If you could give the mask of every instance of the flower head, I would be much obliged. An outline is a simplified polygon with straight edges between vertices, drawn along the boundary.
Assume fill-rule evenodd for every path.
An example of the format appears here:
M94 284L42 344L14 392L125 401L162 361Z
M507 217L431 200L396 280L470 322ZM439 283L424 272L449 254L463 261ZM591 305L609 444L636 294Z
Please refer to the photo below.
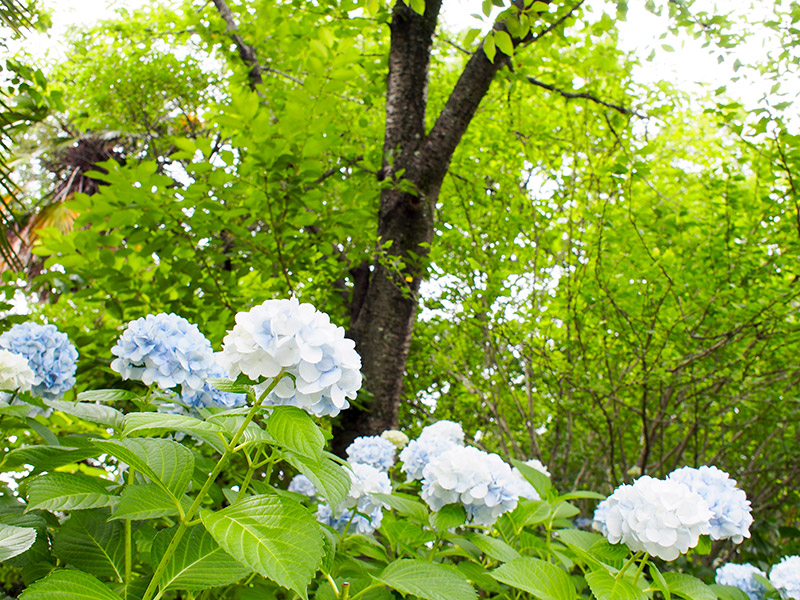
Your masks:
M779 564L775 565L770 572L769 581L781 594L783 598L795 600L800 600L800 555L789 556L784 557Z
M746 593L750 600L762 600L766 592L765 586L757 581L753 578L754 573L766 578L766 575L764 572L750 564L738 564L728 563L716 569L715 583L719 585L726 585L735 587Z
M744 491L736 487L736 481L730 478L728 474L716 467L702 466L698 469L687 467L683 467L672 472L667 479L685 484L693 491L698 493L705 500L712 512L710 537L715 540L731 539L735 543L741 543L744 537L750 537L749 528L753 521L750 504Z
M214 407L221 407L232 408L245 405L247 401L246 394L221 391L206 381L203 381L199 388L194 388L187 385L182 386L181 398L180 400L181 404L187 407L195 409ZM216 361L209 367L208 376L214 378L223 378L227 376L227 372L218 365Z
M0 350L0 389L8 391L29 391L33 385L36 377L27 360L24 356L10 352L6 350Z
M317 496L317 490L313 483L304 475L300 474L296 474L289 484L288 489L289 491L303 495L313 499Z
M396 449L395 445L391 442L378 436L362 436L355 439L346 450L347 456L350 463L366 464L372 466L381 471L388 471L394 463L395 459Z
M0 348L24 357L34 374L30 389L32 394L48 399L57 399L74 386L78 354L75 348L64 333L59 332L55 326L27 322L14 326L0 336Z
M123 378L139 380L149 386L154 383L163 389L170 389L180 385L196 390L203 389L204 379L212 376L215 365L210 343L194 324L175 314L160 313L155 315L151 314L130 322L111 351L116 357L111 364L111 368L120 373Z
M469 520L475 523L486 525L493 525L500 515L515 508L518 502L517 485L510 468L498 455L486 453L474 447L454 446L435 457L424 467L421 496L435 512L439 510L445 505L458 502L464 506Z
M461 446L464 446L464 431L460 424L446 420L441 420L423 428L418 439L423 440L437 439L449 441L450 443Z
M407 435L401 431L397 430L386 430L381 433L381 438L385 439L395 445L395 447L399 450L403 449L409 442L409 439Z
M712 514L705 500L682 483L643 476L630 485L622 485L608 498L599 505L595 513L595 527L600 529L610 542L615 544L621 541L634 551L645 551L664 560L673 560L698 544L700 535L709 533Z
M340 411L349 407L348 399L354 399L362 381L360 372L361 362L353 341L344 337L344 329L331 324L329 317L309 304L301 304L294 298L286 300L269 300L247 312L241 312L236 315L236 324L224 339L220 361L233 379L242 373L254 380L276 377L283 369L294 377L283 377L264 404L271 405L287 404L300 407L317 416L337 416ZM260 385L262 390L268 386L266 382Z
M413 440L401 451L399 457L402 462L401 471L406 474L407 481L410 481L422 479L424 468L433 458L457 445L447 439L432 437L425 439L421 438Z

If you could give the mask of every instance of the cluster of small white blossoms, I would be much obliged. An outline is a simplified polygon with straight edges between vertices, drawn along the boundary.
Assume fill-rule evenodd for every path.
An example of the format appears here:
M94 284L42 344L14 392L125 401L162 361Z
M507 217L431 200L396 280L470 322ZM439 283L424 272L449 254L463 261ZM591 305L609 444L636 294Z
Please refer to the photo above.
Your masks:
M314 499L317 495L317 490L313 483L303 474L296 474L290 482L288 487L288 491L300 494L312 499Z
M421 497L425 500L432 510L437 511L447 504L460 502L464 507L468 518L471 522L484 525L493 525L500 515L516 507L519 497L518 491L520 487L509 466L497 454L490 454L473 447L454 446L432 459L423 469Z
M780 562L771 569L769 580L772 585L780 592L783 598L794 600L800 600L800 555L784 557Z
M604 534L612 544L623 542L634 551L645 551L664 560L673 560L698 544L701 535L709 535L716 539L731 539L737 543L749 535L748 527L752 522L749 503L743 493L734 493L730 487L736 483L718 469L702 471L686 467L672 474L664 481L644 475L630 485L622 485L610 496L599 504L595 512L593 526Z
M348 472L351 479L351 486L347 497L334 511L329 504L319 504L317 512L317 520L335 529L341 533L348 530L364 535L370 534L381 525L383 515L382 511L383 505L380 501L374 498L372 494L391 494L391 483L386 473L366 464L351 464Z
M394 464L397 447L390 441L380 436L363 436L357 438L347 447L346 452L348 460L351 464L364 464L369 465L381 471L387 472Z
M35 375L24 356L5 350L0 350L0 390L12 392L21 391L29 391L35 382Z
M224 339L222 352L217 357L234 380L241 372L254 381L274 378L283 370L293 376L282 378L266 400L265 405L292 405L300 407L317 416L335 416L350 406L348 399L354 399L362 381L360 370L361 362L353 341L344 337L344 329L332 324L328 315L319 312L309 304L301 304L295 298L283 300L269 300L247 312L239 312L235 318L236 324ZM255 389L262 392L270 382L263 382Z
M752 575L759 575L766 578L766 573L749 563L741 564L728 563L718 568L715 574L715 583L719 585L725 585L735 587L746 593L750 600L763 600L766 591L766 587L755 579Z
M460 425L451 421L443 420L423 428L418 438L409 442L399 455L402 462L401 471L406 474L407 482L422 479L424 467L435 457L452 448L464 445L464 432Z

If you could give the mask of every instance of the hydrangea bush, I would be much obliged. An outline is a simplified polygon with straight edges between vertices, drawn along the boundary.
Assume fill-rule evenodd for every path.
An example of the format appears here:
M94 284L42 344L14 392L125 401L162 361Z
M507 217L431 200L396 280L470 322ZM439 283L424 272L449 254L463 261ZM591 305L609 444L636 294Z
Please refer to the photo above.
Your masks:
M456 600L535 598L539 600L639 600L663 598L741 600L742 596L800 598L800 557L787 557L766 573L745 565L725 564L708 584L674 568L669 561L705 551L713 540L730 545L746 541L752 520L746 495L727 474L713 467L678 470L663 480L643 476L606 497L587 489L559 494L540 460L510 461L468 444L462 426L449 420L432 423L414 440L395 430L355 439L343 460L325 451L328 417L346 409L360 387L359 358L352 343L324 314L294 300L272 300L238 315L218 354L196 326L173 314L148 315L129 324L109 353L113 368L125 379L141 382L139 391L117 389L80 392L75 402L54 400L72 386L77 355L68 340L52 326L18 326L0 337L0 384L23 402L42 403L88 425L80 433L13 450L0 459L0 470L12 472L33 464L16 493L0 492L0 563L20 569L27 587L21 599L96 598L102 600L257 598L336 600L385 600L402 597ZM29 419L26 409L0 403L0 419ZM575 527L589 516L579 508L598 502L593 532ZM106 469L85 469L87 462Z

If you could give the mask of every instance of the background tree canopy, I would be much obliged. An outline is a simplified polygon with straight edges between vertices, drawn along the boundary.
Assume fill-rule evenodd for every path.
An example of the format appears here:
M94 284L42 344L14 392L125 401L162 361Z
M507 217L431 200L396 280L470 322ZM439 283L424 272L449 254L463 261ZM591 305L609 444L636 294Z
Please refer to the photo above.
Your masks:
M268 298L296 296L328 311L356 340L363 358L366 389L334 429L341 449L354 437L396 425L415 430L434 414L483 433L474 442L513 457L543 459L558 482L606 490L643 472L661 476L680 465L716 464L740 480L763 524L795 523L800 471L797 419L800 208L795 179L800 160L797 120L780 89L795 74L798 4L778 1L759 31L779 41L769 63L752 64L735 49L756 27L742 16L704 11L692 1L647 2L648 10L663 15L667 27L698 38L769 92L757 106L744 106L717 92L693 97L665 83L643 86L631 74L645 59L619 51L616 23L625 18L625 2L476 2L487 27L454 33L439 21L441 2L200 0L181 4L156 3L72 35L66 60L50 67L14 93L36 93L50 116L16 135L18 202L25 225L15 247L44 303L35 307L78 344L83 381L112 381L106 342L127 321L152 312L175 312L196 323L218 345L237 312ZM21 273L4 272L10 290ZM773 535L766 524L755 535Z

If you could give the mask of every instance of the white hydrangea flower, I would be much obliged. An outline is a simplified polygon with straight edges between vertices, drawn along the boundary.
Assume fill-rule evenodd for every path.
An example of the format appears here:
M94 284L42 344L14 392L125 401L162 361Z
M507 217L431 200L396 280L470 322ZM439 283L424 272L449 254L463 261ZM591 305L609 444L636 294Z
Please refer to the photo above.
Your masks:
M0 389L13 392L18 391L30 391L32 386L36 384L36 376L34 372L31 368L26 357L0 348Z
M395 447L399 450L403 449L409 442L409 439L407 435L401 431L397 430L386 430L381 433L381 438L385 439L395 445Z
M781 594L784 599L800 600L800 555L785 556L779 564L774 566L770 572L769 581Z
M455 445L463 446L465 434L461 425L452 421L442 420L425 427L420 434L418 440L430 440L434 439L445 440Z
M524 462L526 465L540 472L549 478L552 476L546 466L540 461L537 459L532 459Z
M393 466L397 449L393 443L379 436L362 436L356 438L353 442L346 450L348 461L353 464L366 464L374 467L382 471L387 471Z
M685 485L676 481L660 480L645 475L630 485L622 485L606 500L599 516L597 510L594 519L603 518L601 528L609 541L614 544L623 542L634 551L645 551L664 560L673 560L698 544L700 535L710 533L712 513L704 499Z
M471 522L486 525L493 525L499 516L517 506L518 496L515 492L515 483L511 469L498 455L486 453L474 447L454 446L434 458L424 467L421 496L435 512L445 505L458 502L462 503Z
M227 368L231 379L243 373L252 379L275 378L283 368L294 377L284 377L273 391L265 404L298 406L317 416L335 416L350 406L348 399L354 399L362 381L360 370L361 362L353 341L344 337L344 329L331 324L329 316L317 311L314 307L291 298L287 300L269 300L247 312L241 312L236 315L236 324L224 339L219 361ZM270 382L264 382L255 388L259 394Z
M312 499L317 496L317 490L313 483L303 474L298 474L293 477L288 486L288 491L300 494L308 497Z
M425 439L421 438L413 440L401 451L399 457L402 462L401 471L406 474L406 478L407 482L422 479L424 467L434 458L457 445L445 438L429 438Z
M540 496L532 484L527 481L518 469L514 468L512 470L512 477L510 481L510 484L515 493L520 497L526 498L530 500L541 500Z
M693 491L701 495L708 505L712 512L710 537L714 540L730 539L735 543L741 543L745 537L750 537L749 528L753 521L750 504L744 491L736 487L736 481L730 478L727 473L713 466L702 466L698 469L687 467L683 467L672 472L666 479L685 484Z
M756 567L750 564L737 564L729 563L717 568L715 576L715 583L721 585L733 586L745 592L751 600L762 600L766 592L765 586L757 581L753 578L754 573L766 578L765 573Z
M606 522L611 504L611 495L609 497L599 503L595 510L591 527L600 532L603 536L608 537L608 529ZM620 489L618 487L614 494ZM624 483L622 487L627 487Z

